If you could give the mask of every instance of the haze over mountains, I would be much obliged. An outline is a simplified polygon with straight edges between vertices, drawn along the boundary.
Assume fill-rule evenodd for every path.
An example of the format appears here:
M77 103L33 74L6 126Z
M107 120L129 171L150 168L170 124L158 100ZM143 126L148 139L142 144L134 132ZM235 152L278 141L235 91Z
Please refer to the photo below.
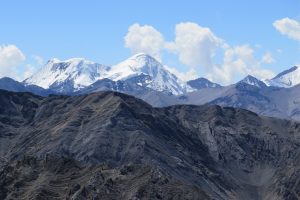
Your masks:
M4 78L0 79L0 88L12 91L25 91L32 92L39 95L58 94L75 95L110 90L126 93L142 99L154 106L165 106L179 104L193 104L197 105L210 104L243 108L253 111L259 114L282 118L300 120L300 104L299 100L300 89L298 84L300 83L300 68L296 66L281 73L269 80L259 80L253 76L249 75L237 83L227 86L223 86L212 82L204 78L200 78L186 82L177 77L173 74L162 64L152 57L146 54L141 53L135 55L124 61L116 65L108 66L100 64L80 58L75 58L64 61L60 61L57 59L52 59L39 71L27 79L20 83L8 78Z

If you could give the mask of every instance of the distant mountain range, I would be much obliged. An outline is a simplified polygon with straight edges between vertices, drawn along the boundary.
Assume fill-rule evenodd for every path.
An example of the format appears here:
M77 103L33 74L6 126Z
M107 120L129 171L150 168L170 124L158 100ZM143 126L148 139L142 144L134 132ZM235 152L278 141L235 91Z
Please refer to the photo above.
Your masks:
M288 70L282 72L273 78L268 80L261 80L249 75L242 80L234 84L227 86L223 86L212 82L204 78L199 78L185 82L172 73L162 64L152 57L146 54L141 53L135 55L124 61L114 66L108 66L100 64L80 58L75 58L64 61L60 61L57 59L51 59L45 66L32 76L22 82L18 82L9 78L4 78L0 79L0 89L18 92L31 92L42 96L46 96L52 94L77 95L109 90L121 92L132 95L144 100L154 106L160 107L178 104L193 104L197 105L208 104L214 104L247 109L263 115L291 119L300 120L300 78L300 68L295 66Z
M188 86L167 70L164 66L151 56L144 54L137 54L114 66L107 66L88 61L82 58L75 58L64 61L60 61L56 59L50 60L42 69L32 76L24 81L24 84L37 85L46 89L51 89L61 93L67 93L65 94L76 92L94 83L99 80L105 79L109 79L113 81L126 81L135 77L146 75L148 77L137 80L136 84L140 86L150 88L157 91L168 93L176 95L183 94L188 91Z

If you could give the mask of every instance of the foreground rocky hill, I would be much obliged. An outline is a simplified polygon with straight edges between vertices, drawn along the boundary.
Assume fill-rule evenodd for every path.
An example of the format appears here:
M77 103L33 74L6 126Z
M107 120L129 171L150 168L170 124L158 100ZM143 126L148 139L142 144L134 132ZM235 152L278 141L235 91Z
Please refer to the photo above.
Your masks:
M154 108L141 100L124 94L112 92L102 92L78 96L56 96L42 97L27 93L19 93L0 91L0 199L300 199L300 193L300 124L296 122L260 116L247 110L208 105L202 106L181 105L162 108Z

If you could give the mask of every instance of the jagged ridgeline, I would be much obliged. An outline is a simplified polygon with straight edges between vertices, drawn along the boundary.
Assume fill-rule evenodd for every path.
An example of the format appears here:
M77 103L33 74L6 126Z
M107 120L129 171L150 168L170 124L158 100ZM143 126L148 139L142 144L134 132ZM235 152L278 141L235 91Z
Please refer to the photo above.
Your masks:
M155 108L141 100L125 94L113 92L99 92L86 95L72 96L51 95L47 97L36 96L30 93L20 93L0 91L0 199L271 199L300 199L299 183L300 173L299 160L300 124L294 121L283 120L261 116L247 110L210 105L199 106L181 105L159 108Z
M51 94L68 95L73 95L88 94L100 91L116 91L135 96L136 97L142 99L153 106L159 107L186 104L201 105L206 104L227 106L246 109L257 113L261 115L287 119L300 120L300 68L296 66L282 72L270 80L260 80L250 75L235 84L224 86L219 85L204 78L198 78L194 80L185 81L173 74L174 70L162 64L154 58L146 54L139 53L116 65L109 66L90 61L83 58L74 58L63 61L56 59L51 59L37 72L22 82L16 81L10 78L0 78L0 89L18 92L31 92L38 95L47 96Z

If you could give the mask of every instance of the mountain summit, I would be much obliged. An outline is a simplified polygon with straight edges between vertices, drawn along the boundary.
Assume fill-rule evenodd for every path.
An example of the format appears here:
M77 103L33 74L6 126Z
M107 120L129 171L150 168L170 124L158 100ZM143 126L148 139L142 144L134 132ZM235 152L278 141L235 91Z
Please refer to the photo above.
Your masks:
M148 55L143 53L139 53L120 63L112 67L108 74L105 78L107 78L115 81L122 80L127 80L130 78L137 77L141 75L147 75L151 78L139 83L141 86L145 86L154 90L159 91L175 94L175 95L182 94L186 92L186 86L183 81L179 79L173 74L166 69L163 65L154 58Z
M238 82L238 84L243 83L254 86L261 88L266 87L266 84L264 82L259 80L253 76L249 75L245 77L245 78Z
M222 86L216 83L214 83L205 78L196 78L198 79L191 80L187 82L188 85L197 90L205 88L219 88Z
M106 73L109 69L109 67L87 60L83 58L72 58L72 59L61 61L57 59L52 59L48 61L44 67L32 76L25 80L24 81L25 84L37 85L46 89L51 89L55 90L59 92L68 93L76 91L93 83Z
M143 76L137 84L161 92L170 93L176 95L185 93L188 86L165 68L163 65L154 58L144 53L139 53L118 64L111 67L93 62L82 58L75 58L64 61L61 61L57 59L50 59L42 69L32 76L24 81L25 84L34 85L64 93L70 93L75 92L92 84L101 79L109 79L113 81L118 81L120 80L125 81L134 77ZM147 75L147 79L143 77Z

